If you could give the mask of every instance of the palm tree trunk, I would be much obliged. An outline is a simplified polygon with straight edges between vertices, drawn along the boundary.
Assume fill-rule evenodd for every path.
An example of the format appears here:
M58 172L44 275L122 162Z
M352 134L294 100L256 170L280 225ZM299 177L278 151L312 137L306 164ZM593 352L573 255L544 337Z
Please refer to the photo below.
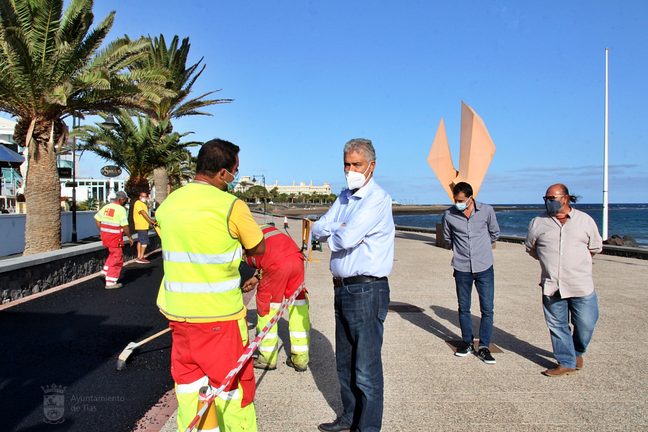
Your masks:
M154 170L154 175L155 199L158 205L162 203L166 198L168 194L168 188L169 184L168 177L168 171L166 167L162 167Z
M28 255L60 249L61 244L60 186L57 168L57 160L55 151L48 149L48 137L44 139L43 135L38 135L35 131L34 138L36 142L32 145L38 151L30 151L28 156L29 162L25 190L26 212L25 243L26 247L23 255Z

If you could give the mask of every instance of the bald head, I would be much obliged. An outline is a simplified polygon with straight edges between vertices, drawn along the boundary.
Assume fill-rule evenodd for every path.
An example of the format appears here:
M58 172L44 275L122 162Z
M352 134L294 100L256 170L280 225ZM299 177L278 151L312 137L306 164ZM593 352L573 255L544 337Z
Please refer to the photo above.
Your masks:
M545 196L553 196L562 194L565 195L569 195L569 192L567 187L563 184L554 184L547 189Z

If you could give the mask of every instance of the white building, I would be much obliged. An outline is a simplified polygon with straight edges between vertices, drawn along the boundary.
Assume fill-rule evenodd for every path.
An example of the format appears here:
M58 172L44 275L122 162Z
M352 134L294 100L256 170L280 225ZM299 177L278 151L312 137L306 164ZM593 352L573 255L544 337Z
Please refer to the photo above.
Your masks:
M0 208L14 212L16 205L16 196L21 190L24 184L24 174L21 169L17 168L2 167L0 170ZM13 139L16 122L5 118L0 118L0 144L4 145L8 149L20 154L23 153L24 147L18 145Z
M104 202L110 201L115 198L117 192L124 189L125 180L120 178L114 178L94 179L82 178L77 180L76 196L77 202L81 202L91 198ZM71 198L72 196L72 183L71 179L60 179L61 189L61 196Z
M325 183L321 186L314 186L312 179L308 185L304 181L297 184L294 180L292 185L279 185L278 180L273 184L266 184L265 188L269 191L277 187L278 193L293 194L320 194L327 195L331 194L330 183ZM255 181L252 181L252 177L248 176L242 176L234 191L242 192L254 186L263 186L262 182L255 178Z
M17 123L11 120L3 118L0 118L0 144L9 144L13 145L17 144L13 141L14 129Z

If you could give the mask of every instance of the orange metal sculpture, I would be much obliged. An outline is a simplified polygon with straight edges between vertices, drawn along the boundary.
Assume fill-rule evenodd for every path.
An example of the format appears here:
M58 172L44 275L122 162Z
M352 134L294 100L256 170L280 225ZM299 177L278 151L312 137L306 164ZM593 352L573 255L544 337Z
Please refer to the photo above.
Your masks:
M483 121L472 108L462 101L459 172L455 169L452 160L444 123L442 118L428 157L428 162L451 199L453 200L452 187L461 181L469 183L472 187L476 198L492 158L496 149Z

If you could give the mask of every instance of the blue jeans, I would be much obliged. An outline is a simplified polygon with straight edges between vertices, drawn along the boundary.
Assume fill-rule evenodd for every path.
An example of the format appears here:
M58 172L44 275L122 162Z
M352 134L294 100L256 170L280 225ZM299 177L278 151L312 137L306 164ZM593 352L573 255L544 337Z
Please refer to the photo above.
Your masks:
M376 432L381 430L383 407L383 374L381 354L383 339L383 324L388 312L390 297L388 281L384 278L373 282L339 287L335 287L336 349L336 358L337 370L341 388L341 397L344 410L341 418L359 432Z
M494 276L493 265L490 268L482 272L476 272L478 273L454 271L458 304L459 319L462 335L462 339L465 343L469 343L473 341L472 317L470 312L471 306L472 287L474 282L476 288L479 296L481 317L479 336L479 348L483 347L488 348L490 345L493 327L494 305Z
M598 301L595 291L588 296L562 299L558 291L554 296L543 295L543 307L547 325L550 332L554 355L559 365L573 370L576 366L576 358L584 354L593 334L599 315ZM573 327L573 335L570 327L570 320Z

